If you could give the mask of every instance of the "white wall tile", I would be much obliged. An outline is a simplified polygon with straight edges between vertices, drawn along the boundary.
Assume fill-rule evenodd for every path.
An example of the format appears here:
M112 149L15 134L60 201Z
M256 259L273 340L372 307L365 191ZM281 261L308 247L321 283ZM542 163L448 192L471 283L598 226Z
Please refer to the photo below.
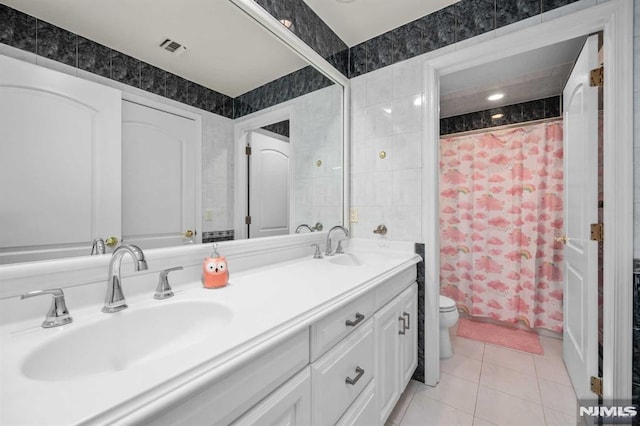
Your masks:
M366 148L365 144L364 139L353 139L351 142L351 156L350 160L351 164L351 173L362 173L366 171Z
M640 36L640 0L634 0L634 36Z
M391 195L392 193L392 171L383 171L370 173L369 172L366 184L367 202L367 206L391 206L393 202Z
M362 109L366 107L366 75L363 75L350 80L351 92L351 106L352 110L358 110Z
M393 166L393 146L392 144L393 138L390 136L382 138L368 140L365 150L367 171L371 172L387 170L392 170ZM385 154L381 155L383 151Z
M389 234L393 240L400 241L416 242L421 241L422 231L422 206L402 206L394 205L392 208L392 221L386 224L389 229Z
M422 94L417 95L407 96L393 100L392 108L393 126L393 133L396 134L419 131L422 129Z
M634 204L634 258L640 258L640 201L636 201Z
M367 181L367 175L363 173L359 173L357 174L352 174L351 183L351 192L350 196L351 200L351 205L356 206L365 205L367 200L367 187L366 189Z
M379 138L392 135L392 103L388 102L384 103L373 105L366 109L366 127L365 136L368 138Z
M423 84L422 61L417 62L413 61L404 61L393 65L393 97L396 98L409 95L418 94L423 92Z
M415 132L405 133L393 136L393 156L392 161L394 170L421 168L422 164L422 149L421 142L422 132Z
M407 170L397 170L393 171L393 205L400 206L421 206L421 180L422 176L421 169L409 169Z
M392 67L387 67L372 72L365 75L366 79L366 102L367 106L389 101L392 99L392 77L393 79Z

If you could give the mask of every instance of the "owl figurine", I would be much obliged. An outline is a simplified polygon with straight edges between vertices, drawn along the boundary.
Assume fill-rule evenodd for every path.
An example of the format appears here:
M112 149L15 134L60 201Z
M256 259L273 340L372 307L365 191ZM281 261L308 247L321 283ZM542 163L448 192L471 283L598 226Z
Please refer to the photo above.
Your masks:
M229 274L227 267L227 262L225 256L219 256L217 257L208 257L204 259L203 266L203 284L205 288L220 288L226 286L228 282Z

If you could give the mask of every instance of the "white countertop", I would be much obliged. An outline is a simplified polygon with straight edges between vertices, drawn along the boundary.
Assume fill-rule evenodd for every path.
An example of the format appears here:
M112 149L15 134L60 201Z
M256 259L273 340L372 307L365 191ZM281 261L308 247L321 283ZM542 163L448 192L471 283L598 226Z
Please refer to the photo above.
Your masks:
M74 323L45 330L32 321L10 324L0 328L0 424L62 424L131 422L140 420L197 389L210 383L265 350L292 336L330 312L373 288L387 278L417 263L421 259L416 254L385 250L384 254L361 254L373 260L363 266L344 266L332 264L327 259L317 260L305 258L235 273L230 261L231 278L227 287L214 290L204 289L199 282L191 282L175 288L175 297L164 301L154 300L149 294L127 298L129 309L115 314L100 313L101 306L91 306L76 310L69 306ZM27 354L64 333L97 321L109 320L111 315L124 315L159 304L183 303L212 299L233 311L233 318L227 326L212 328L211 333L184 346L171 345L157 357L153 356L127 369L83 376L72 380L45 381L28 378L22 372L22 365ZM168 341L176 337L167 335Z

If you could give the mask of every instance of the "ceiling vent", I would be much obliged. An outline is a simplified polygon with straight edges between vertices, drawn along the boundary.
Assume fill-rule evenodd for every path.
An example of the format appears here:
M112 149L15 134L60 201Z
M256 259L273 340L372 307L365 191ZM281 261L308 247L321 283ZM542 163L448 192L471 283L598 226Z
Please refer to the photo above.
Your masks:
M161 44L160 42L160 47L169 52L175 55L180 55L188 49L183 45L175 41L168 38L166 38Z

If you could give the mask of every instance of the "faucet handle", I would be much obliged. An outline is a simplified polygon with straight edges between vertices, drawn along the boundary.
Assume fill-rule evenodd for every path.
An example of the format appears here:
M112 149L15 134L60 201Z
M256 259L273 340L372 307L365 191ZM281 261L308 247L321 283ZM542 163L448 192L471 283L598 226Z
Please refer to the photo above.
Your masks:
M21 295L21 299L31 298L37 296L50 294L53 295L52 303L42 324L42 328L49 328L64 325L72 322L73 321L66 306L63 290L55 287L55 289L35 290Z
M160 273L158 284L155 291L154 296L155 299L160 300L166 299L175 296L168 281L168 274L173 271L183 270L182 265L177 267L169 268L162 271Z
M311 246L316 248L313 258L314 259L322 259L323 257L323 256L320 249L320 244L318 243L313 243L315 244L311 244Z

